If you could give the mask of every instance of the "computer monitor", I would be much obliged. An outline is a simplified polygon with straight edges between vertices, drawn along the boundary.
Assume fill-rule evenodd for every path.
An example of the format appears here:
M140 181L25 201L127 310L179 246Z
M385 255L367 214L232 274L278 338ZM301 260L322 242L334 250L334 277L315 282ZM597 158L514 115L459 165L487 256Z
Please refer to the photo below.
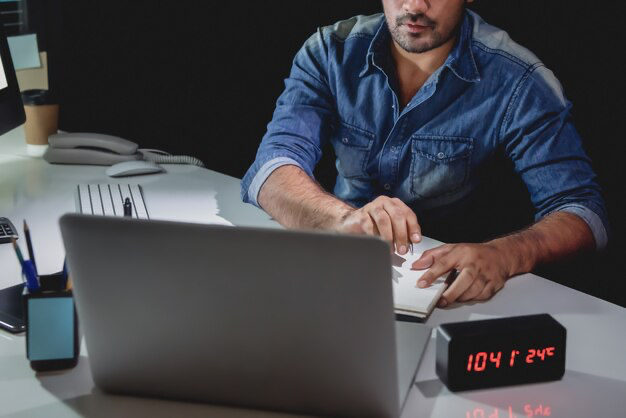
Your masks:
M10 51L0 15L0 135L24 123L25 119L25 114ZM22 284L0 290L0 327L13 332L19 332L24 331L23 313L21 300ZM12 226L6 218L0 217L0 229L4 230L4 237L16 234ZM3 225L11 225L10 234Z
M5 32L0 18L0 135L1 135L25 122L25 115L18 84Z

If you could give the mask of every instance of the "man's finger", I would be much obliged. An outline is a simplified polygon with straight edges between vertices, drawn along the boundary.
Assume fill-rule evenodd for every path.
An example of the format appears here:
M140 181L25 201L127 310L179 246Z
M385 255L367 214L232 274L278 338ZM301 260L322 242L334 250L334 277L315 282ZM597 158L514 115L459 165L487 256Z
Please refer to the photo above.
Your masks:
M463 268L456 279L444 292L440 300L438 305L442 307L446 306L456 301L460 295L464 293L468 289L472 286L475 279L474 273L468 268Z
M433 266L418 280L417 287L424 288L431 285L435 280L451 270L455 267L455 262L452 258L448 257L442 257L434 262Z
M476 298L482 292L485 287L486 283L484 280L477 278L468 289L463 292L457 299L460 302L465 302Z
M421 242L422 238L422 234L420 226L416 215L410 208L406 207L406 212L405 217L406 221L406 225L411 243L415 244Z
M477 300L485 301L491 299L493 296L497 291L494 286L492 282L488 282L485 286L479 295L474 298Z
M378 235L377 230L375 230L375 225L374 221L370 216L368 213L364 213L359 223L362 230L366 235Z
M406 221L404 216L404 212L392 204L392 201L388 201L383 204L383 207L389 215L391 221L393 234L393 238L395 245L395 247L399 254L403 255L408 252L409 236Z
M434 262L439 258L444 255L450 252L453 248L453 246L448 244L443 245L426 251L422 254L420 258L413 263L412 268L418 270L423 270L431 267Z
M375 225L379 232L381 237L386 241L393 243L393 231L390 218L388 213L384 209L380 207L374 207L369 210L369 214L374 221Z

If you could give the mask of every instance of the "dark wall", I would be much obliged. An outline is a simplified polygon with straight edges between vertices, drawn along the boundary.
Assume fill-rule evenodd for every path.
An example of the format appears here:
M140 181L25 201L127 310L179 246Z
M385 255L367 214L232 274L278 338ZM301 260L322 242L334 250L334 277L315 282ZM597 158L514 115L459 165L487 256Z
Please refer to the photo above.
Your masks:
M200 158L212 169L241 178L254 159L258 144L272 115L275 103L284 86L283 81L288 75L293 57L304 42L319 27L359 13L373 14L381 8L378 0L317 0L313 2L286 0L231 2L176 1L170 2L112 0L108 1L60 1L63 20L57 74L61 82L61 128L72 131L95 131L119 135L148 147L163 149L175 154L186 153Z
M611 243L606 251L599 255L586 255L559 265L539 269L538 273L559 282L626 307L626 282L618 269L626 252L624 213L626 209L625 193L626 165L623 161L625 136L623 127L624 97L626 93L624 73L623 34L623 19L619 2L605 2L590 8L590 3L564 0L477 0L472 8L490 23L505 29L515 41L532 50L558 77L568 98L573 104L574 121L583 139L585 148L591 158L606 200L612 229Z
M61 96L61 128L70 131L92 131L118 135L137 142L143 147L164 149L175 154L190 154L200 158L213 170L241 177L252 162L295 53L316 28L356 14L371 14L381 10L380 0L253 0L245 2L207 2L184 0L174 2L134 1L56 0L58 4L48 15L57 30L50 46L51 85ZM534 51L559 78L569 99L574 103L574 117L604 189L613 227L613 245L602 257L588 256L582 261L539 271L549 277L598 296L626 305L624 280L611 279L624 248L624 224L621 215L626 207L623 192L624 166L620 149L624 137L621 121L624 87L619 2L604 2L601 7L569 0L478 0L471 6L489 22L508 31L514 40ZM326 186L332 186L332 162L327 158L321 178ZM518 205L518 197L508 195L499 202L503 208Z

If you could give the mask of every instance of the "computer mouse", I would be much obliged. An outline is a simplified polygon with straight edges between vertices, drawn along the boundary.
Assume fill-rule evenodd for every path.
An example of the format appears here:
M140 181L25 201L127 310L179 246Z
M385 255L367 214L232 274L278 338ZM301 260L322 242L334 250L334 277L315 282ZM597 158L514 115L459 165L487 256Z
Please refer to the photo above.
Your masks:
M128 161L115 164L111 166L106 170L106 174L111 177L122 177L140 175L160 173L166 171L160 165L148 161L138 160L136 161Z

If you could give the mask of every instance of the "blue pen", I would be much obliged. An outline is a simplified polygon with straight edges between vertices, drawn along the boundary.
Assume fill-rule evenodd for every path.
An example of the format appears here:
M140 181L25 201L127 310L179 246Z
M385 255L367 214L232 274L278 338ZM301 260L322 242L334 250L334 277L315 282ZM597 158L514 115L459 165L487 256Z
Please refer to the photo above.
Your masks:
M62 277L61 289L65 289L67 285L68 276L67 267L67 263L66 258L65 256L63 266L62 273L61 277Z
M34 292L38 292L40 288L35 269L34 265L31 260L25 260L23 267L23 273L26 278L26 285L28 289L31 293Z
M29 228L25 220L23 221L23 225L24 233L26 238L27 248L29 256L29 258L32 262L35 272L35 274L37 274L37 270L34 252L31 239L30 232Z
M25 261L22 255L21 251L16 242L15 239L12 239L12 243L18 259L22 267L22 272L26 279L26 285L29 291L34 292L39 291L39 285L36 273L32 261Z

